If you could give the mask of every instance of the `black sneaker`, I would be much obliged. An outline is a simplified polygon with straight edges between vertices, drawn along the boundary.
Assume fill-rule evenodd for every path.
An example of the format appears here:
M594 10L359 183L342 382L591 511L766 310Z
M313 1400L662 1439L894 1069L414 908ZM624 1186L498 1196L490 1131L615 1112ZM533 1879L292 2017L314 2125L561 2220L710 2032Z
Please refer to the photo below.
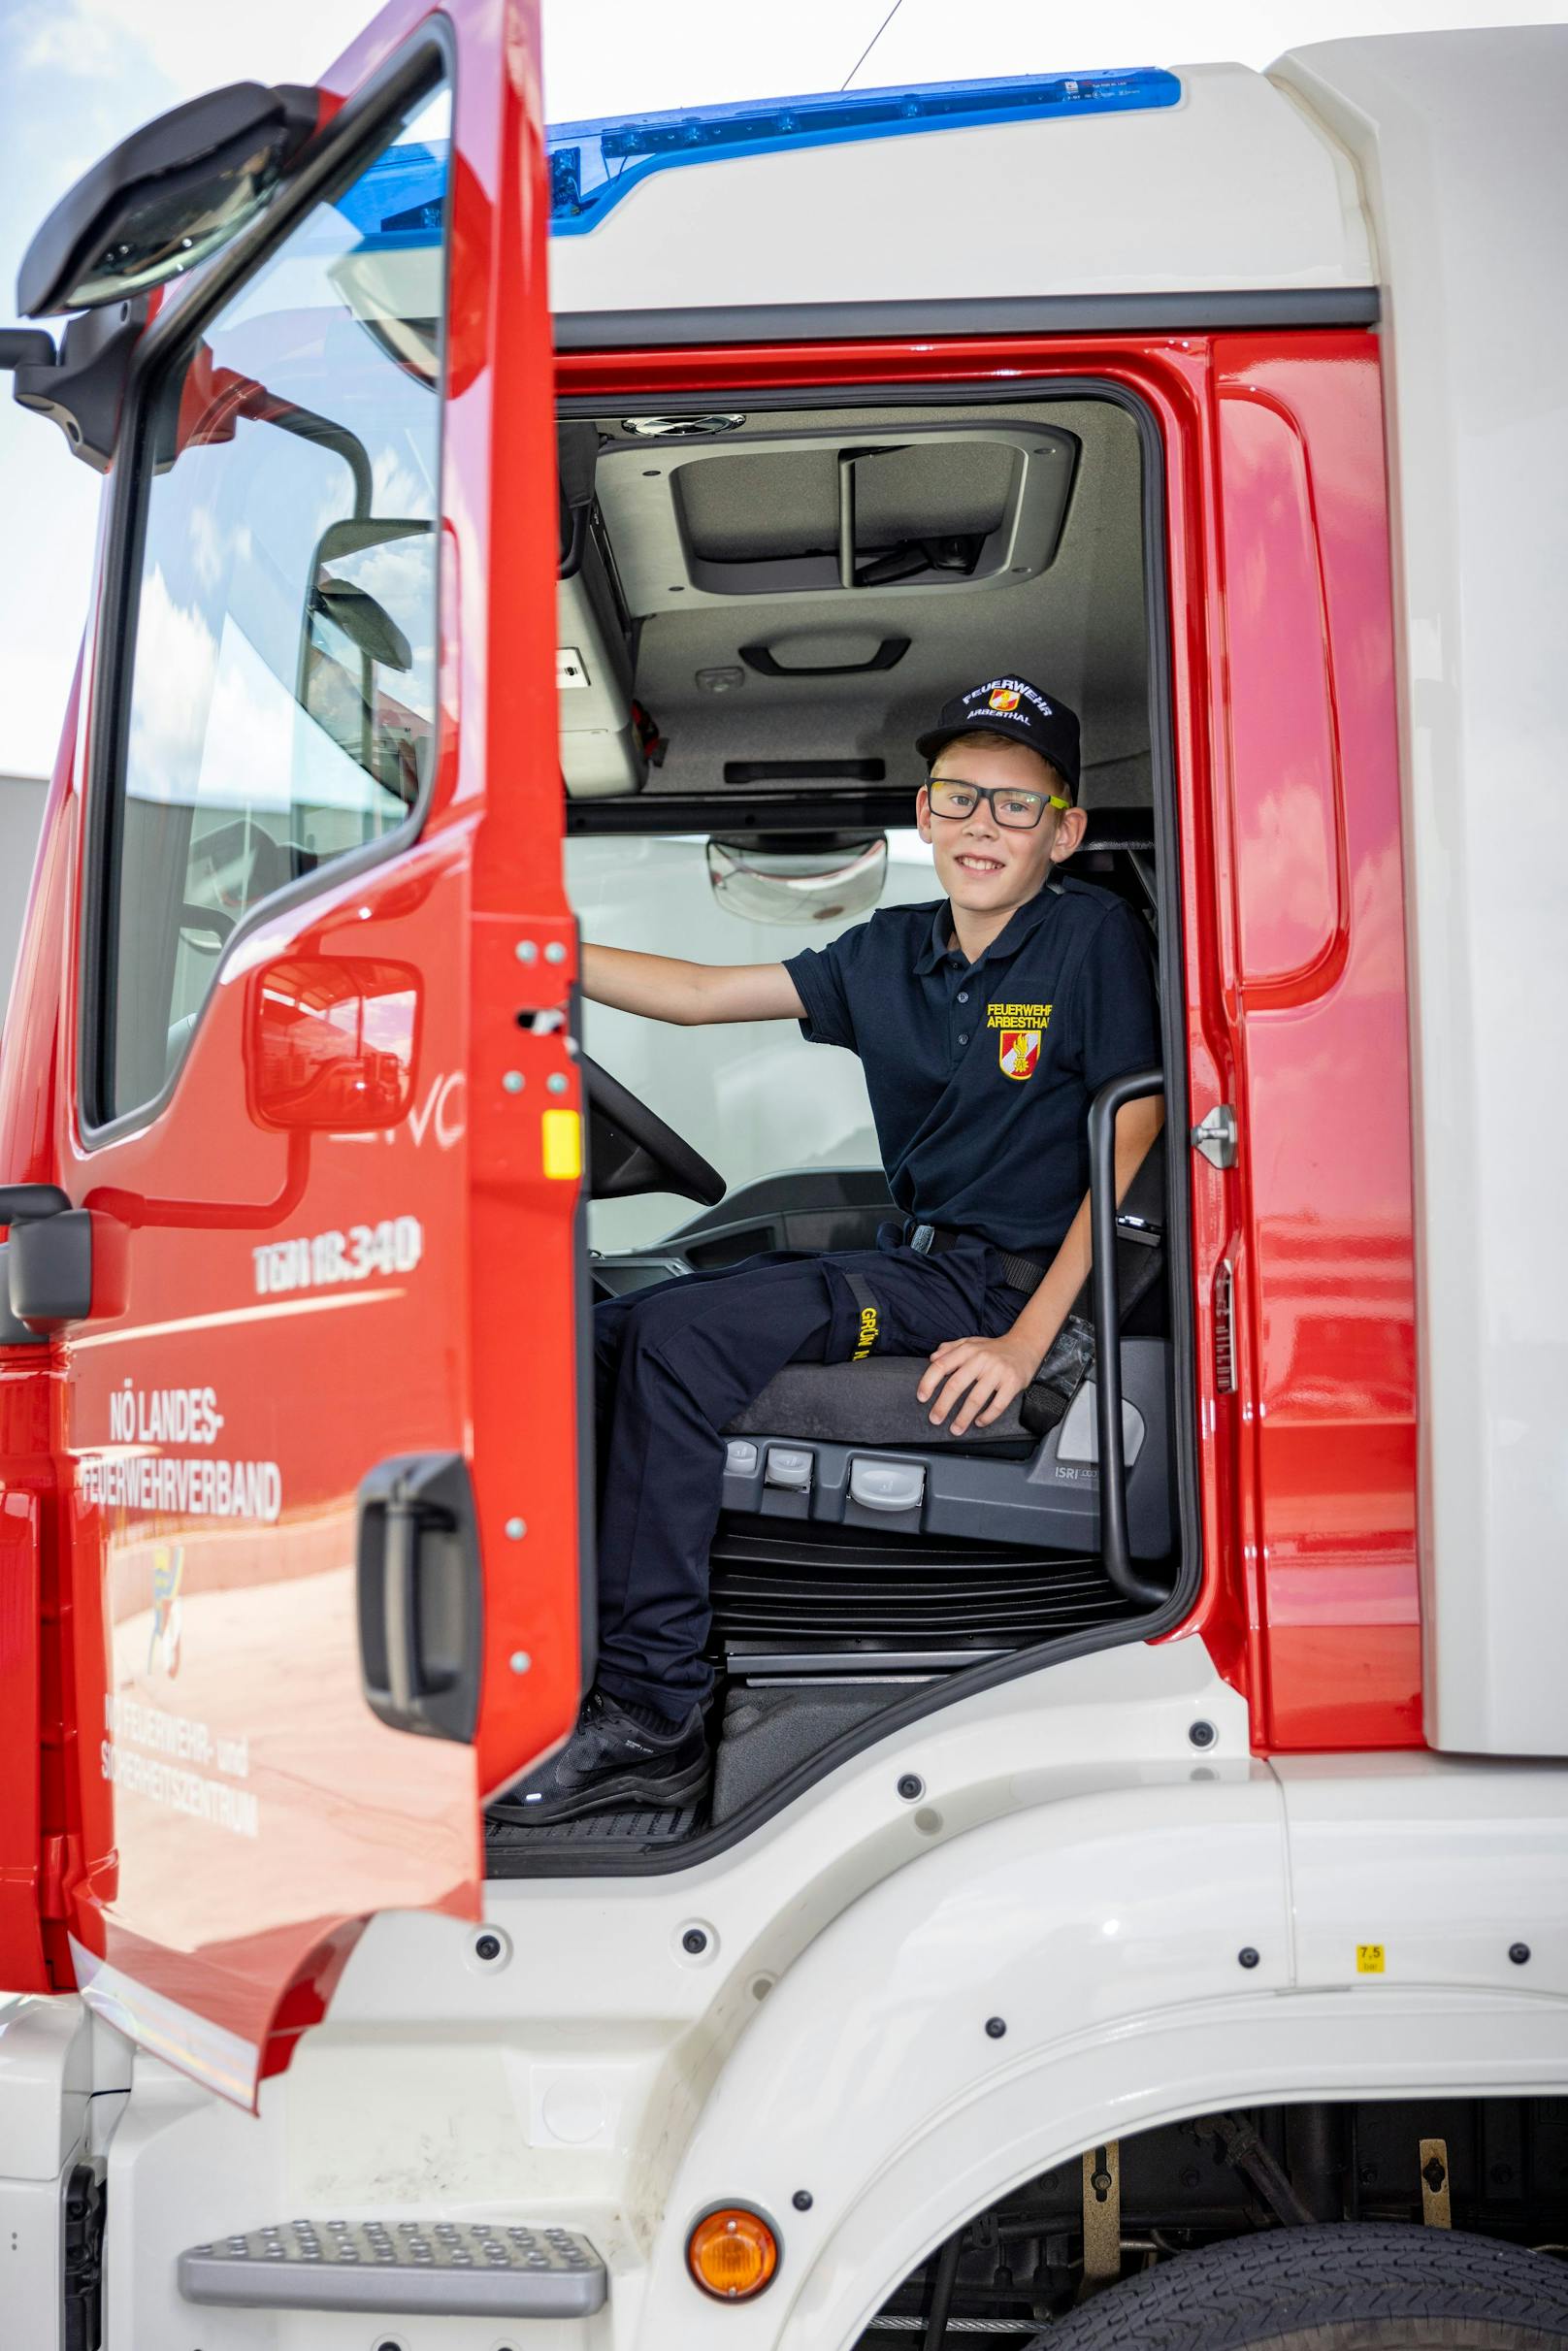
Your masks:
M705 1789L711 1766L701 1708L694 1706L684 1721L658 1732L627 1714L611 1696L595 1687L584 1702L575 1728L563 1749L504 1791L488 1809L498 1816L522 1824L550 1824L605 1809L675 1809L694 1802Z

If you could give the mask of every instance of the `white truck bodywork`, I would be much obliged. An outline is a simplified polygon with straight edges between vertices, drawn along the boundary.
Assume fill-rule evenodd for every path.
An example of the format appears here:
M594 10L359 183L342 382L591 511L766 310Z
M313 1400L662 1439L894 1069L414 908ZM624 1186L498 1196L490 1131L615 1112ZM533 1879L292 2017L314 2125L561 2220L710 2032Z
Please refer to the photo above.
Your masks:
M1563 996L1562 876L1568 856L1568 735L1559 648L1568 492L1561 452L1568 322L1554 289L1568 216L1562 113L1568 98L1568 27L1344 42L1293 52L1275 69L1355 157L1380 264L1394 557L1414 1083L1421 1445L1421 1536L1426 1737L1446 1750L1560 1755L1568 1745L1568 1584L1560 1564L1568 1480L1568 1311L1560 1253L1537 1189L1568 1149L1568 1107L1540 1052Z
M482 1961L474 1930L432 1916L382 1916L352 1956L329 2013L249 2117L146 2056L109 2151L108 2346L179 2343L192 2323L174 2277L180 2249L273 2214L498 2216L518 2211L587 2230L611 2269L609 2302L592 2319L529 2324L538 2351L846 2351L894 2284L964 2217L1090 2142L1233 2103L1413 2094L1564 2094L1568 2078L1568 1773L1417 1756L1266 1765L1247 1755L1245 1713L1192 1641L1110 1649L958 1704L923 1724L905 1752L861 1756L743 1845L701 1870L605 1887L585 1879L489 1887L485 1922L503 1949ZM788 2259L777 2289L743 2308L702 2302L684 2272L684 2239L704 2208L740 2198L776 2217ZM344 2315L204 2310L201 2351L335 2351L404 2338ZM500 2351L495 2322L420 2320L420 2351ZM1358 1973L1357 1945L1381 1944L1384 1973ZM898 1792L905 1772L924 1781L917 1801ZM1219 1734L1195 1749L1194 1720Z

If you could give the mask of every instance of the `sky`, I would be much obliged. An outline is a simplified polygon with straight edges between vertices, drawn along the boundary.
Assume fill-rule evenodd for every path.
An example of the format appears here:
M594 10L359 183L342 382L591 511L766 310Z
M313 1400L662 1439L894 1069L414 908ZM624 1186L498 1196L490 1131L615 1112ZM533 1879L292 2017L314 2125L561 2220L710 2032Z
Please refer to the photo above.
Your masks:
M1292 46L1361 33L1560 20L1564 7L1490 6L1487 0L1066 0L1049 8L1034 0L543 0L546 111L557 120L770 94L1004 74L1233 60L1260 68ZM122 136L181 101L232 81L315 81L372 13L366 0L271 0L253 11L225 0L0 0L0 324L10 319L16 266L32 232L74 180ZM83 620L101 492L99 476L71 457L55 428L16 408L0 382L0 506L7 553L0 571L0 773L45 774L51 764Z

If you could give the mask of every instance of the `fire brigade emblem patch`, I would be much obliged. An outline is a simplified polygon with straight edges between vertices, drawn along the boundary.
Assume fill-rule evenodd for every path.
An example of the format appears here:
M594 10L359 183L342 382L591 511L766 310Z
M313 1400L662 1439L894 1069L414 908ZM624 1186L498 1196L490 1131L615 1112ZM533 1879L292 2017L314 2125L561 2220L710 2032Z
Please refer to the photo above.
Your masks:
M997 688L989 697L989 707L994 710L1008 711L1016 709L1020 703L1021 697L1018 691L1008 688Z
M1037 1030L1001 1030L999 1034L999 1055L1002 1073L1012 1079L1022 1081L1032 1075L1038 1063L1041 1044L1041 1032Z

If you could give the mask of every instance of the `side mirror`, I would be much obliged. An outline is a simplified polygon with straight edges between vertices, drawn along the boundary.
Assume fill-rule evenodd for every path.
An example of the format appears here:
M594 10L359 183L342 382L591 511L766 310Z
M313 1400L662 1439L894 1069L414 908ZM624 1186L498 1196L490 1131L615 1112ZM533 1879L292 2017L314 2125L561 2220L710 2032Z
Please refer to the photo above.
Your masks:
M252 980L245 1037L247 1100L251 1118L270 1129L355 1133L382 1130L401 1122L413 1100L420 1027L420 982L413 966L378 959L299 957L269 965Z
M91 1311L93 1287L92 1219L88 1211L72 1208L67 1194L53 1184L34 1183L0 1187L0 1221L9 1226L9 1240L0 1250L0 1273L5 1285L0 1303L0 1344L26 1344L65 1323L84 1319Z
M319 96L311 89L242 82L172 110L130 136L83 176L48 216L28 246L17 278L18 309L29 318L116 303L192 268L231 238L265 204L317 123Z
M329 576L319 579L311 597L310 613L324 615L363 655L382 667L406 672L413 667L413 655L408 637L383 605L366 590L351 580Z

